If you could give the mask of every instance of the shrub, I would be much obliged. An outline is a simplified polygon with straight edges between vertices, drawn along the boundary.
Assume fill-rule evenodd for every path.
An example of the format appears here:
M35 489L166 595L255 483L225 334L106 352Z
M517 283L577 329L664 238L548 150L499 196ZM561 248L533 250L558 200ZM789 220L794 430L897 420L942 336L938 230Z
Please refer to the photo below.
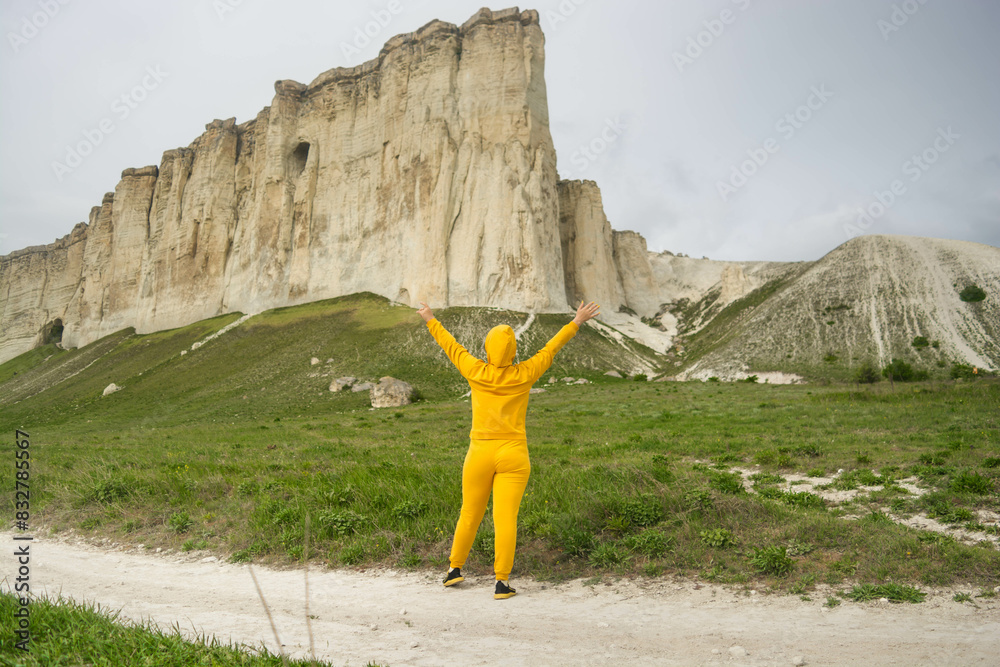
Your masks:
M978 370L969 364L953 363L951 368L950 375L951 379L974 379L979 374L975 371Z
M321 512L318 517L319 522L326 530L335 535L342 536L346 536L357 532L362 523L366 520L364 517L350 510L343 511L331 511Z
M960 299L965 302L975 302L984 301L986 294L984 290L976 285L967 285L959 294Z
M645 374L636 374L633 379L635 381L639 382L643 382L647 381L647 375Z
M930 344L929 340L923 336L918 336L913 339L912 343L912 347L919 349L927 348Z
M834 354L831 352L832 353L828 353L823 357L823 361L827 363L832 363L837 361L838 357Z
M641 527L647 527L652 526L660 522L663 517L663 509L659 502L655 499L645 499L647 500L628 501L623 508L623 516L629 521L632 526Z
M777 454L774 450L766 449L755 453L754 458L755 463L763 465L768 465L774 463Z
M918 504L926 509L928 517L950 524L964 523L976 519L971 511L958 505L955 499L942 492L932 492L921 497Z
M228 560L233 563L249 562L253 557L267 552L268 548L267 543L261 540L257 540L250 547L236 551L232 555Z
M398 519L411 519L416 517L426 511L428 507L426 503L422 501L403 501L395 506L391 513Z
M573 524L564 528L559 534L557 540L557 545L563 552L572 557L586 557L594 548L594 537L592 533L575 524Z
M782 546L772 546L751 550L749 558L750 564L762 573L777 576L787 576L791 571L793 562L787 554L786 548Z
M651 558L656 558L661 557L668 549L672 540L668 536L657 530L649 529L628 538L624 541L624 545L629 549L636 552L641 553Z
M815 458L821 456L822 453L816 445L811 443L797 445L793 450L795 454Z
M734 545L735 541L731 532L727 529L717 528L719 529L704 530L700 532L701 541L708 546L716 548L723 548Z
M179 512L171 515L168 520L168 526L174 531L178 533L182 533L187 531L193 523L189 516L186 512Z
M114 478L109 478L95 483L92 488L90 494L90 498L95 501L102 504L106 504L125 499L130 495L130 490L128 486L124 481Z
M784 497L784 492L780 489L774 486L755 486L755 489L758 495L763 498L776 500Z
M699 510L712 508L713 502L711 495L706 489L696 489L685 492L684 499L685 506L690 510Z
M743 481L741 475L737 473L722 473L719 472L710 474L709 484L718 491L729 494L738 494L744 492Z
M613 544L605 543L600 545L591 552L589 559L589 563L595 567L608 567L618 565L625 561L628 556Z
M926 594L911 586L890 583L888 584L866 584L856 585L844 596L856 602L885 598L893 602L908 602L915 603L922 602Z
M782 484L785 480L782 476L774 473L755 473L750 476L750 480L756 484Z
M914 372L911 365L900 359L892 359L890 363L882 370L882 375L895 381L907 382L914 380Z
M364 545L360 543L353 543L343 548L339 554L339 560L346 565L354 565L359 563L365 558L365 552Z
M743 379L742 382L751 383L757 383L758 381L758 376L756 375L750 375Z
M982 475L977 472L971 471L962 471L953 477L949 488L953 491L970 493L980 495L985 495L991 493L993 489L993 484L991 478Z

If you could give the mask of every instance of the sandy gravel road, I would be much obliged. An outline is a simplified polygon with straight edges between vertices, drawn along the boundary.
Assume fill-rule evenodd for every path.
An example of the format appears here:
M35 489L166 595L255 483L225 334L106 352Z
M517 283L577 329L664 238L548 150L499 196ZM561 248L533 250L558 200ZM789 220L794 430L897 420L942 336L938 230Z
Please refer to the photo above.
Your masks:
M811 603L789 595L768 595L681 580L629 581L592 585L579 581L555 585L523 579L512 581L519 594L510 600L494 601L490 577L471 577L458 587L445 590L438 574L381 570L364 572L313 570L310 574L312 624L317 656L338 665L494 665L983 665L1000 665L1000 597L976 600L977 606L952 601L953 590L932 592L923 604L851 603L825 609L826 589L811 593ZM225 640L277 648L247 566L219 562L204 554L161 554L89 544L69 537L36 539L32 546L31 583L35 592L98 602L134 619L151 619L164 627L178 623L187 634L204 633ZM306 658L309 644L304 614L303 571L255 567L286 653ZM14 568L12 534L0 533L6 547L2 562L5 591Z

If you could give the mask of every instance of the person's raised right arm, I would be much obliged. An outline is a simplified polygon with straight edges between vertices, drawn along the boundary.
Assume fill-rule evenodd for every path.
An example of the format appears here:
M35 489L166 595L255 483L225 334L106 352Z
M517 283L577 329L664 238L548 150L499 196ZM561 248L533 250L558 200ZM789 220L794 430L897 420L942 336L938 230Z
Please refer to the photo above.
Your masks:
M431 334L439 345L445 352L451 362L456 366L463 376L468 377L475 367L483 362L472 355L460 344L455 339L434 316L429 306L421 301L422 308L418 309L418 313L424 319Z

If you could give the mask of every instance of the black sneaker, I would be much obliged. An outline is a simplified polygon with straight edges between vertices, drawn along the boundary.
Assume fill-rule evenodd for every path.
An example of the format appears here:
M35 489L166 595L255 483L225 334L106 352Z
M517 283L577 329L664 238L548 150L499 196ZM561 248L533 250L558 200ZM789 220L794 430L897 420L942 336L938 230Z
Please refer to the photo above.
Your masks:
M503 580L496 580L496 587L494 597L496 599L506 599L515 595L516 593L515 589L511 588Z
M464 581L464 577L461 575L460 568L453 568L446 577L444 581L444 586L451 586L459 583Z

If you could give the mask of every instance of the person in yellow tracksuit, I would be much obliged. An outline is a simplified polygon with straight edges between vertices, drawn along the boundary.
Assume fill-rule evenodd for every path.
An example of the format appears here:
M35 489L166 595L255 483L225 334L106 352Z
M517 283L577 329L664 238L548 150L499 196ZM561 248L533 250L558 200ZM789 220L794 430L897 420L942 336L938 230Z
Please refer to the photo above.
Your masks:
M529 359L515 364L516 341L513 329L507 325L499 325L490 330L485 339L486 361L476 358L460 345L435 317L428 304L421 302L420 313L433 337L470 385L473 416L469 449L464 462L462 479L463 501L450 556L450 571L444 581L445 587L464 581L460 570L467 557L492 492L495 535L495 599L507 599L516 593L507 583L512 567L516 542L517 513L531 471L524 425L530 388L551 365L555 354L575 335L581 325L600 313L597 303L581 303L573 320L562 328L542 349Z

